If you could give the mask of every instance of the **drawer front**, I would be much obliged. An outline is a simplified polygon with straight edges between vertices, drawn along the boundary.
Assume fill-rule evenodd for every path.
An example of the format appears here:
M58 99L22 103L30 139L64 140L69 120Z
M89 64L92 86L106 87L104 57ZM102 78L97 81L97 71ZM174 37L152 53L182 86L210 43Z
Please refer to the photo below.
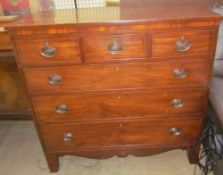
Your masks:
M96 65L72 66L62 66L43 68L27 68L23 69L25 77L30 93L43 92L53 92L72 91L95 90L104 90L126 88L155 88L167 86L171 87L174 86L180 86L192 84L199 84L206 83L208 70L207 61L197 60L196 61L156 63L138 62L130 62L123 64Z
M153 34L152 39L152 57L165 57L165 58L173 56L175 57L183 56L204 55L209 55L214 53L212 53L213 43L214 45L213 38L213 31L209 30L203 30L195 31L197 30L192 30L190 31L183 31L169 32Z
M86 62L110 61L114 60L129 59L136 59L145 58L147 54L146 53L146 47L145 36L143 35L106 35L102 36L87 36L83 37L83 44L84 58Z
M64 95L38 96L32 98L32 102L34 107L35 113L38 121L47 122L61 122L99 120L107 120L117 118L135 118L144 116L145 117L156 117L173 115L199 113L203 113L206 102L207 95L206 94L206 90L201 88L194 89L175 90L163 91L146 91L124 92L118 92L108 93L104 92L82 93L76 93Z
M40 135L42 136L43 145L45 145L46 150L49 151L68 151L76 148L103 147L107 147L116 145L118 140L117 138L119 131L119 124L115 123L106 124L102 123L94 124L73 124L69 123L71 124L54 124L40 125L39 128Z
M72 123L68 124L52 124L40 125L39 130L42 137L43 143L47 151L70 151L76 149L85 149L89 148L110 147L110 148L120 146L128 145L129 147L134 146L150 146L171 145L188 146L196 142L200 134L201 128L203 123L203 119L199 117L195 117L193 118L189 117L184 119L174 118L170 118L167 120L163 119L149 120L137 120L117 122L103 123L82 123L76 124Z
M62 36L32 36L24 38L20 38L16 40L16 45L19 57L19 60L20 64L25 65L52 65L64 63L80 63L81 61L81 56L79 42L79 38L72 35L66 35Z
M121 134L121 143L127 145L134 145L147 144L152 146L155 145L186 145L193 144L197 143L197 141L200 135L203 125L203 119L199 118L186 118L188 119L180 118L170 118L167 120L163 119L159 119L151 121L139 121L122 123L120 126Z

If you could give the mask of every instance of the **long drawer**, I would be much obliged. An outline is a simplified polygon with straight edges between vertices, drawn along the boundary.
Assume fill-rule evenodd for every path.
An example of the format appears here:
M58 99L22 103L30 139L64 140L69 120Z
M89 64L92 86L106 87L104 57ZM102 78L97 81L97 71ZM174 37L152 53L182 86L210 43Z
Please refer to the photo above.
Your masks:
M206 89L199 88L191 89L156 91L148 91L114 92L110 93L106 92L78 93L71 93L63 95L58 95L38 96L32 97L32 101L34 108L37 120L43 122L61 122L80 121L101 120L105 120L121 118L143 117L154 117L174 115L184 114L203 113L206 103L207 94Z
M26 81L30 92L32 93L51 92L74 91L97 90L125 89L148 88L154 88L170 86L181 86L192 84L203 84L207 83L208 67L208 62L204 60L195 60L191 61L187 60L187 61L150 63L142 61L135 62L108 64L100 65L102 64L81 65L65 66L34 68L25 68L23 69Z
M167 120L160 119L150 120L133 120L108 123L84 123L54 124L39 125L39 131L42 137L42 140L46 150L51 152L58 151L71 151L77 149L83 149L109 147L115 147L123 145L134 146L163 146L174 145L183 146L181 145L187 146L195 143L198 138L199 137L203 122L203 118L197 117L187 118L182 119L178 118L170 118Z

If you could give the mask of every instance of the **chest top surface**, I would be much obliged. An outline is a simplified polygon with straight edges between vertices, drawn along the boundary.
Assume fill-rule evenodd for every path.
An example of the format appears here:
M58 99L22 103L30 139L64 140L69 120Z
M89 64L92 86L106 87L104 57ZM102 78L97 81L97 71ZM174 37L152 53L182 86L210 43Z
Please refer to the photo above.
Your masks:
M8 29L13 27L36 26L56 25L65 24L73 24L77 25L86 24L114 24L145 23L162 22L175 20L179 21L192 20L219 20L223 17L213 11L213 2L209 0L183 0L185 1L179 0L136 0L117 0L111 5L107 4L101 7L59 10L40 12L27 16L9 25Z

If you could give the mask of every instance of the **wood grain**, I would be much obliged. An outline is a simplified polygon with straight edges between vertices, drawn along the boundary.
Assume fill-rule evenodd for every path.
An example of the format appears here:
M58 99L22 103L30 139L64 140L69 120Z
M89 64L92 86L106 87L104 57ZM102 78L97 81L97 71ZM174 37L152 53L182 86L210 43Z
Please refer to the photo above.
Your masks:
M71 93L60 95L50 95L38 96L32 97L32 101L34 108L36 116L37 121L47 123L81 121L104 120L108 120L132 118L145 117L149 118L154 117L160 117L160 115L167 118L171 115L177 116L182 115L197 113L204 113L204 109L206 98L206 89L200 88L193 88L189 89L181 89L157 91L140 91L118 92L103 92L81 93ZM56 107L61 104L65 104L69 109L67 113L62 114L56 113ZM171 103L173 99L180 99L184 100L184 106L180 108L173 107Z
M87 62L97 62L101 61L102 62L115 60L130 59L141 59L146 57L147 56L147 52L146 37L143 35L102 35L90 36L88 35L83 37L83 42L82 40L83 46L83 50L85 59L83 59ZM108 46L112 44L114 41L118 43L121 47L121 51L117 52L118 53L113 54L108 50Z
M81 56L80 49L79 38L71 34L70 35L58 36L53 35L51 36L46 35L32 36L23 37L19 39L16 40L16 46L19 52L19 63L20 61L22 65L52 65L64 63L80 63L81 61ZM45 57L41 55L41 48L43 48L44 47L47 42L48 44L56 49L56 55L52 57Z
M150 146L161 145L186 145L195 144L196 140L199 136L200 129L203 118L195 117L193 118L185 118L181 119L177 118L169 118L168 121L163 119L147 120L134 120L115 122L103 123L81 123L77 124L73 123L65 124L55 124L41 125L40 130L46 150L51 152L58 151L71 151L77 149L83 149L81 150L92 148L107 147L109 148L117 146L124 147L130 147L144 145ZM171 135L170 130L173 126L182 129L182 135L176 136ZM74 137L72 141L64 141L63 138L64 133L72 133Z
M130 62L110 64L103 65L99 64L85 65L65 66L34 68L24 68L23 70L28 87L30 93L40 93L76 91L99 90L110 90L115 89L117 90L121 88L127 89L148 88L152 89L166 87L179 86L206 84L207 82L207 68L208 62L203 60L185 60L187 61L170 62L166 62L150 63L145 61L139 62ZM178 68L183 68L188 71L188 77L181 79L176 79L173 75L173 71ZM52 85L48 83L48 77L56 74L63 77L63 82L57 85Z
M8 32L0 32L0 51L9 51L10 50L11 52L12 48L12 44L9 37Z
M153 34L152 38L152 42L153 46L152 57L165 57L163 58L172 57L183 57L188 56L211 55L212 53L212 48L213 42L212 44L213 38L213 32L209 30L190 30L186 31L180 30L178 31L170 31L161 33ZM189 41L191 47L189 50L182 52L177 51L176 48L176 42L182 37Z
M0 57L0 114L9 115L9 114L14 115L18 114L23 115L30 113L30 105L29 103L27 94L24 88L24 84L18 72L15 61L14 57Z

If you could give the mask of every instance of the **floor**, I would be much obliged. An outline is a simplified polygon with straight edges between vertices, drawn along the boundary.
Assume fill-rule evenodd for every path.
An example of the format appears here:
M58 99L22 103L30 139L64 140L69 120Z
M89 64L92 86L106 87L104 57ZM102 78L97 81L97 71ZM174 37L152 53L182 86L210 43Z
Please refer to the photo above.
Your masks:
M129 156L126 158L120 158L114 157L109 159L103 160L88 159L72 156L66 156L60 159L60 171L53 174L58 175L127 175L194 175L194 165L190 165L188 162L185 151L175 150L164 153L146 157L136 158L138 157ZM0 121L0 158L1 156L0 168L1 174L8 175L47 175L51 174L48 169L33 123L30 121ZM197 169L196 175L201 174Z

